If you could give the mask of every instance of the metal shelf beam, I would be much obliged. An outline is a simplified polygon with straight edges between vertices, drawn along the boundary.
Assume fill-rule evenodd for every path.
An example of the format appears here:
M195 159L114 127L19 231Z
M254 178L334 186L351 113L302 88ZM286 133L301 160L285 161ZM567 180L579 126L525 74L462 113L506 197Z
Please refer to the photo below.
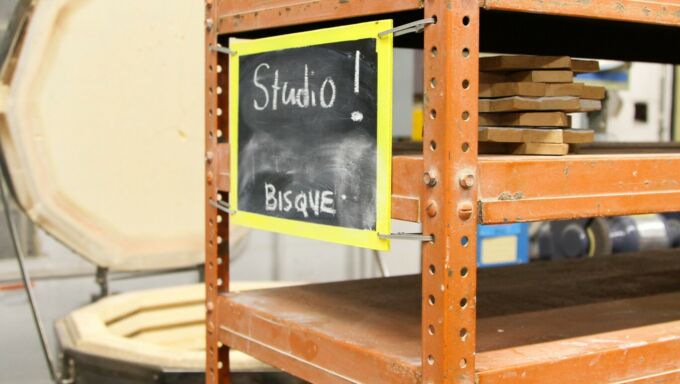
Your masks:
M480 0L480 7L490 10L495 10L567 16L573 17L603 19L617 21L634 22L665 25L677 25L680 21L680 5L677 1L667 0L658 1L654 0L568 0L554 1L532 0Z
M637 154L631 155L608 154L604 155L572 155L556 157L538 156L501 156L479 155L478 198L481 224L492 224L593 217L676 211L680 206L680 154ZM397 171L417 169L422 157L416 155L394 156L393 168L400 179L393 180L393 185L399 190L400 198L416 199L419 195L422 175L409 171ZM417 214L412 207L406 207L394 212L394 219L412 217Z
M421 10L426 2L419 0L392 0L388 1L362 0L243 0L239 1L219 1L216 17L216 22L220 34L227 34L350 18L417 10ZM479 7L488 10L494 10L596 19L674 26L680 23L680 4L670 0L657 1L647 0L574 0L554 1L532 0L477 0Z

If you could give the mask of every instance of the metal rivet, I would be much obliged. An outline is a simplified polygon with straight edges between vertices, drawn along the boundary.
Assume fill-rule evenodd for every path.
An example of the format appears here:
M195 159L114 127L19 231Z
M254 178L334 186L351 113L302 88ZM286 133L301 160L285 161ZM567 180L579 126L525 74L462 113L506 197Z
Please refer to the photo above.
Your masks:
M469 189L473 187L474 186L475 178L473 174L466 174L460 178L460 183L461 187L465 189Z
M426 212L429 217L435 217L438 213L438 206L436 202L431 200L430 200L426 208Z
M423 181L427 186L434 187L437 183L437 173L434 169L424 173L423 177Z
M208 171L206 177L206 178L208 182L209 183L210 183L214 180L214 176L212 172L213 171Z
M214 309L214 303L211 301L210 301L206 303L206 307L208 311L213 311Z
M212 28L214 24L214 22L212 18L207 18L205 24L206 24L206 28L208 31L212 30Z
M461 220L465 220L469 219L472 215L473 211L473 207L471 202L467 201L465 201L458 204L458 215Z
M206 153L205 158L206 162L210 162L214 159L214 155L213 152L209 151L207 152Z

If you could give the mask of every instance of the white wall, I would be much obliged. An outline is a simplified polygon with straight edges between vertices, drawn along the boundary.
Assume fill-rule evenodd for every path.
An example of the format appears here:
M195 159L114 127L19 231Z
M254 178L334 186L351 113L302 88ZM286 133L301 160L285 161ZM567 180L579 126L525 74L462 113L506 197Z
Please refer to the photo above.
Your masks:
M672 89L672 66L660 64L642 63L633 63L630 70L629 88L625 90L609 91L608 108L609 106L606 134L598 139L604 141L640 141L647 142L666 141L670 140ZM635 104L639 102L645 102L648 106L647 122L634 121Z
M235 256L231 268L231 275L233 280L278 280L319 282L355 279L379 276L379 270L373 258L371 251L296 237L253 230L248 237L246 246L243 252ZM381 257L391 275L420 273L420 243L416 241L392 241L392 250L388 252L381 252ZM393 221L393 232L420 232L420 224Z

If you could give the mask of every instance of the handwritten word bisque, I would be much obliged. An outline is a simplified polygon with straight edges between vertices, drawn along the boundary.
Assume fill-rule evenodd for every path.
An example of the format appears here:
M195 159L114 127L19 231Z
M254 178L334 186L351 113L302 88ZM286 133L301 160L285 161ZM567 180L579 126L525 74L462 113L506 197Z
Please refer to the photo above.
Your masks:
M302 214L306 219L313 213L317 218L322 214L335 215L336 211L334 207L334 192L328 191L311 190L307 192L301 191L296 193L290 190L278 191L274 185L265 182L265 207L266 211L270 211L289 212L293 209Z

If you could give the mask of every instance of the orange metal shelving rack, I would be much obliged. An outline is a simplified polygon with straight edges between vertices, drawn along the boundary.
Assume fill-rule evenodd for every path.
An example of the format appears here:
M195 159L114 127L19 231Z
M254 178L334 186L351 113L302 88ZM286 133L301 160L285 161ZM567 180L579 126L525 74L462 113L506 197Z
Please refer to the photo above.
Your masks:
M476 262L477 224L487 224L629 214L680 210L680 154L574 155L559 157L487 156L477 155L477 88L480 39L480 9L567 16L576 19L592 19L680 27L680 5L677 1L613 0L478 0L244 0L238 1L206 0L206 243L207 383L229 384L228 346L238 349L311 382L487 383L508 382L550 382L555 376L582 383L584 376L597 382L621 381L658 382L680 381L680 321L607 335L611 338L623 337L626 342L600 347L528 346L521 349L475 353L479 327L489 325L478 321L476 313L477 273ZM211 202L217 199L228 200L227 93L227 58L208 47L233 34L328 22L357 17L386 17L406 11L415 11L438 20L424 30L425 127L422 154L394 156L392 218L422 222L424 234L434 234L434 241L422 244L422 278L325 285L229 295L228 217L218 212ZM630 367L628 356L635 356L645 362ZM423 174L438 182L424 185ZM541 324L541 317L522 320ZM351 317L362 316L360 325Z

